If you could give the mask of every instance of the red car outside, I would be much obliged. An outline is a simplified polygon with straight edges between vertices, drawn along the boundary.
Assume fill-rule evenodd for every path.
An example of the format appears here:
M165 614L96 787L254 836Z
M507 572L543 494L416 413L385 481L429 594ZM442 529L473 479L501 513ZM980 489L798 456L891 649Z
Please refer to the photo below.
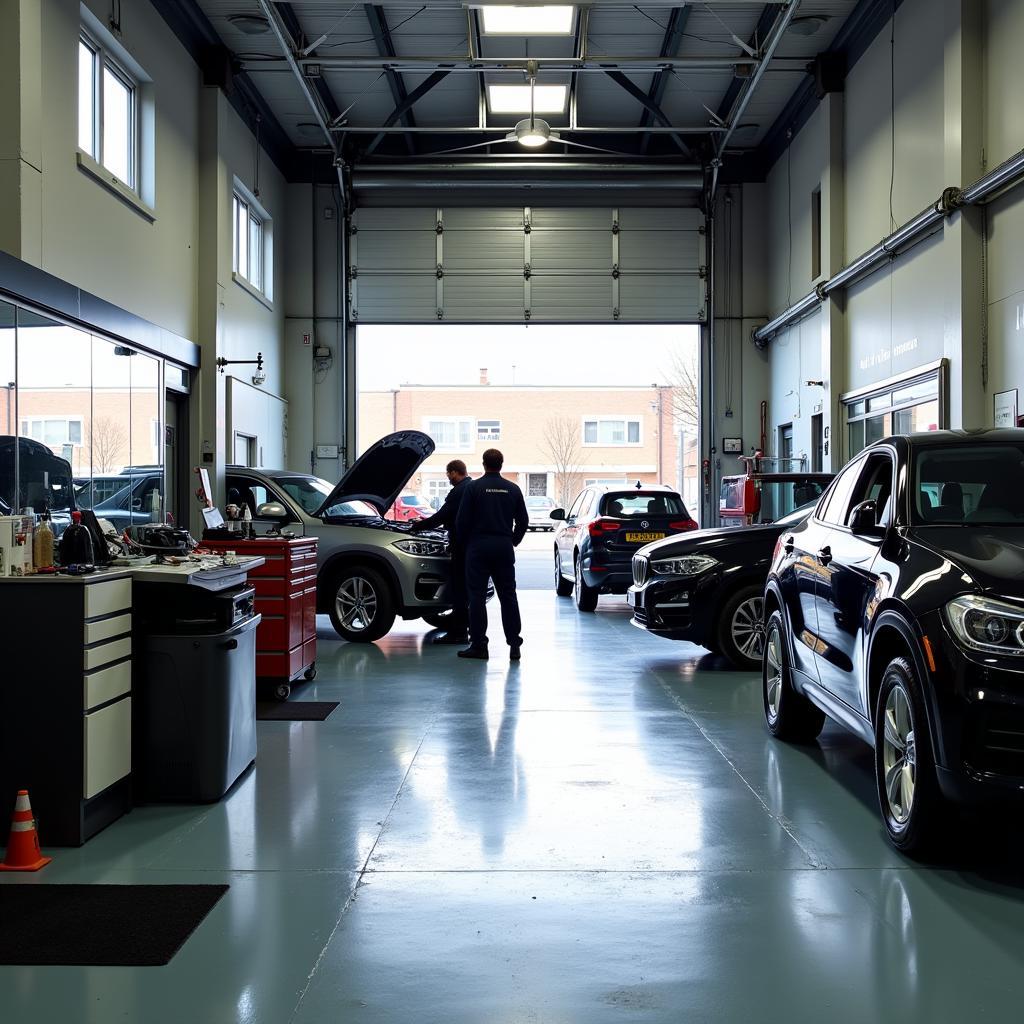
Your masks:
M396 522L408 522L428 518L434 511L425 498L414 494L402 494L386 512L385 519Z

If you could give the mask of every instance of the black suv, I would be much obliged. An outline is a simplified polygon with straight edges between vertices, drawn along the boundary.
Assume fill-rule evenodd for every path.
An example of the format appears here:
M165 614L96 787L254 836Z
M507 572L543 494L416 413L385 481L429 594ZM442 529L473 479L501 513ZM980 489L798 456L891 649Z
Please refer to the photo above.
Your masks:
M763 603L765 580L771 563L774 544L781 533L800 523L810 512L813 505L807 505L769 525L701 530L678 537L669 537L641 548L632 561L633 583L626 596L633 612L632 624L664 638L692 642L725 656L738 668L755 671L761 668L764 642Z
M1024 429L919 434L885 439L864 450L840 473L808 519L779 537L765 595L767 627L763 673L764 712L769 730L777 737L808 743L819 734L826 714L874 746L877 790L884 822L892 844L908 853L923 853L939 836L949 800L966 801L1019 794L1024 785L1024 465Z
M596 486L586 488L576 497L568 511L559 508L551 511L550 519L559 522L554 539L554 584L558 596L574 595L579 611L594 611L601 593L625 594L632 582L631 558L641 546L668 536L697 529L698 525L690 516L679 494L665 487L638 485L633 489Z

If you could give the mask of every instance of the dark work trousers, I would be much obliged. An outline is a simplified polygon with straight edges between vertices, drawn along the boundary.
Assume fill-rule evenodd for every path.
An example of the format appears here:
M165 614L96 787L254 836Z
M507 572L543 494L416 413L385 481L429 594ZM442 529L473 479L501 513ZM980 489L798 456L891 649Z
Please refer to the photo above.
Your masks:
M454 542L451 546L450 584L450 593L452 604L452 612L447 627L447 632L455 634L467 633L468 627L468 598L466 578L466 561L465 548L460 544Z
M511 646L521 645L521 620L516 591L514 547L511 538L485 535L472 538L466 548L467 586L469 597L470 646L482 648L488 645L486 597L488 579L493 580L496 593L501 606L502 623L507 643Z

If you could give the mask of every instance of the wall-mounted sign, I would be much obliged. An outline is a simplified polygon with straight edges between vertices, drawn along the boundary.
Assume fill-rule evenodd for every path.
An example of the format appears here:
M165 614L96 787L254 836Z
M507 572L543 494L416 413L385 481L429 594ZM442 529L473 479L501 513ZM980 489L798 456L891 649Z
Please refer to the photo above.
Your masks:
M722 449L724 454L742 454L743 449L742 442L742 438L738 437L724 437Z
M1011 428L1016 427L1017 421L1018 389L1013 389L994 394L994 427L999 428L1004 427Z

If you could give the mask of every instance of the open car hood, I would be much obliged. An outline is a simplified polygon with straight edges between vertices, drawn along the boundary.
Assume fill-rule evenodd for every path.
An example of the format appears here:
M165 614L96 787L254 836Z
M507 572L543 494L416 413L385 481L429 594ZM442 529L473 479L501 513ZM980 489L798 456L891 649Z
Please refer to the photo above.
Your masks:
M333 506L345 501L360 500L371 504L382 517L399 496L420 466L435 451L435 443L426 433L410 430L392 433L378 440L352 465L314 515L321 517Z

